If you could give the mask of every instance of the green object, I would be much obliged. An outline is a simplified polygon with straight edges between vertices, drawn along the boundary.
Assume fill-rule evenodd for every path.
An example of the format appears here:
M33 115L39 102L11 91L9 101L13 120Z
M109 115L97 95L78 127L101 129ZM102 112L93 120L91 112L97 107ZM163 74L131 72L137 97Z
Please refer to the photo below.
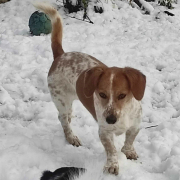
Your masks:
M29 26L31 34L38 36L42 33L47 34L51 33L52 29L51 21L48 16L44 13L36 11L31 15L31 16L29 20Z
M177 1L175 0L160 0L158 1L159 5L165 6L169 9L173 9L172 3Z

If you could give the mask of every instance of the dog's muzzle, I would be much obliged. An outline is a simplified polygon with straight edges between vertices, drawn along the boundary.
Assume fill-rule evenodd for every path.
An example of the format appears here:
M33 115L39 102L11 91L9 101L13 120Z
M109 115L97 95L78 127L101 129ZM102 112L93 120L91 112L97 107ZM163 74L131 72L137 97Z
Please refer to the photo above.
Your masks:
M109 124L115 124L117 120L116 116L115 116L113 114L109 115L106 119L106 122Z

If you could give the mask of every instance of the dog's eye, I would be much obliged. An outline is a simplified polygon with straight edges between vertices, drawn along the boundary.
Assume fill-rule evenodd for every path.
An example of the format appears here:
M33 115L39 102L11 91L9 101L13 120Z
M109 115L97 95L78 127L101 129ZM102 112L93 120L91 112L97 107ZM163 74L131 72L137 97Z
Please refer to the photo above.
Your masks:
M102 93L99 93L99 96L104 99L108 98L107 97L106 94Z
M121 94L118 96L118 100L122 99L126 97L126 94Z

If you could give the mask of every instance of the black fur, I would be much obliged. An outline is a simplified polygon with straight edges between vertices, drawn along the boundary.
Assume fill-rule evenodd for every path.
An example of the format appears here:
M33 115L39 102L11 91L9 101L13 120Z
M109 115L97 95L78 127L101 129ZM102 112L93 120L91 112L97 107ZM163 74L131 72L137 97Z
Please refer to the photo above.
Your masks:
M48 171L44 171L40 180L70 180L73 179L71 178L75 176L78 177L82 172L83 174L86 170L83 168L67 167L63 167L61 168L60 168L54 171L55 172Z

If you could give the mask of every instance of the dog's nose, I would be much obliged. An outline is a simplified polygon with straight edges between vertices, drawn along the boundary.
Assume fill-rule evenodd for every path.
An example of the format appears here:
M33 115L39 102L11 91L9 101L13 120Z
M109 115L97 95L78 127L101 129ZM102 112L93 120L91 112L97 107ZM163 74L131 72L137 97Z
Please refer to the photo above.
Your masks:
M109 124L114 124L117 120L117 118L112 114L110 115L106 118L106 122Z

